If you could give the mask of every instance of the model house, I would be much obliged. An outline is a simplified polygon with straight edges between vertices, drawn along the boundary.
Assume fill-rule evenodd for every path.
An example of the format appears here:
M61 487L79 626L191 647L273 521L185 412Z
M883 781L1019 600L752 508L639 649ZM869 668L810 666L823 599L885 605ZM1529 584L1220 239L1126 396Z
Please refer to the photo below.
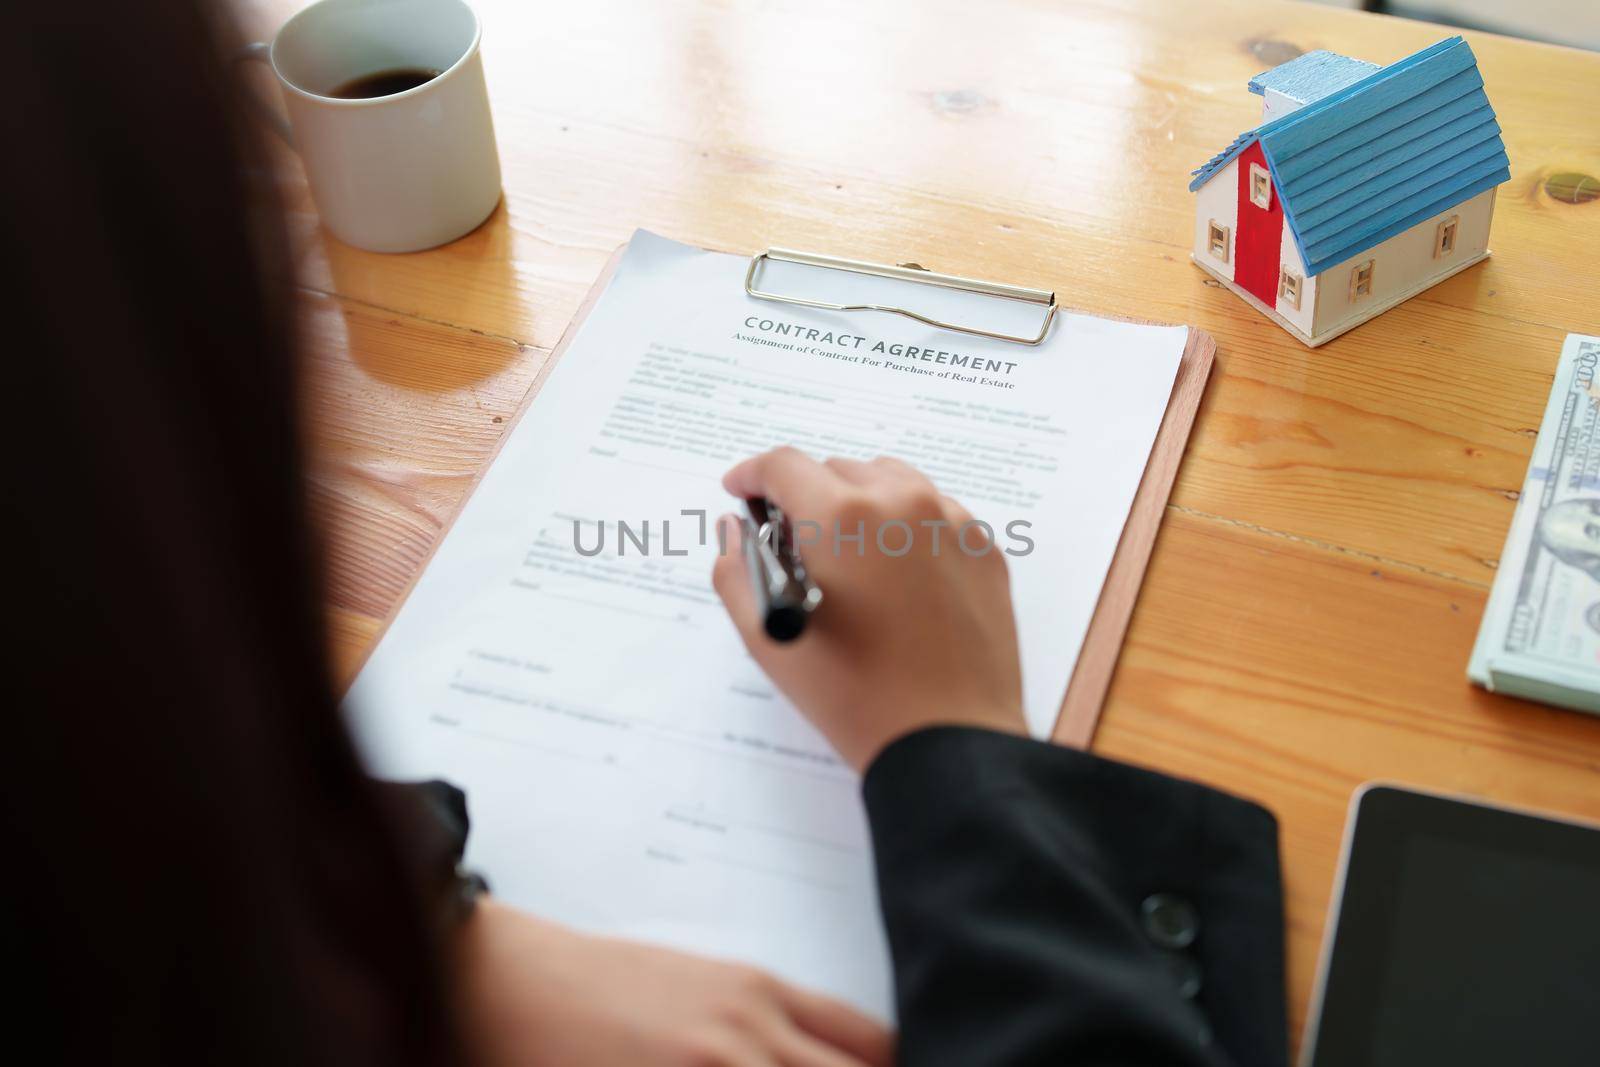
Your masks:
M1485 257L1497 185L1509 179L1507 155L1470 46L1455 36L1384 68L1324 51L1308 53L1254 78L1248 88L1263 97L1262 124L1244 134L1196 172L1189 189L1196 194L1194 261L1310 347L1319 345Z

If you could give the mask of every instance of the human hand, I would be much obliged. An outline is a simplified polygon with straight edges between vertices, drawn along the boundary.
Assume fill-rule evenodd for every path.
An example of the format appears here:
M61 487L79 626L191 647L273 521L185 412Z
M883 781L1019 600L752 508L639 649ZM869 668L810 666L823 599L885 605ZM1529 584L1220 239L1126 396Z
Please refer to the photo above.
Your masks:
M886 457L866 462L835 458L820 463L793 449L783 448L751 458L729 471L722 484L737 497L769 497L789 516L803 560L825 595L802 636L789 644L767 639L758 618L736 519L724 515L720 526L727 548L717 557L712 580L751 654L772 680L859 772L895 738L930 724L968 724L1024 734L1018 649L1004 552L974 526L963 541L959 532L973 517L909 465ZM851 536L864 529L863 542L836 539L835 530ZM898 554L910 534L910 549Z
M633 942L582 935L483 897L462 929L458 956L460 1007L470 1053L485 1067L833 1067L889 1067L893 1060L892 1039L886 1028L836 1001L792 987L753 968L701 958Z

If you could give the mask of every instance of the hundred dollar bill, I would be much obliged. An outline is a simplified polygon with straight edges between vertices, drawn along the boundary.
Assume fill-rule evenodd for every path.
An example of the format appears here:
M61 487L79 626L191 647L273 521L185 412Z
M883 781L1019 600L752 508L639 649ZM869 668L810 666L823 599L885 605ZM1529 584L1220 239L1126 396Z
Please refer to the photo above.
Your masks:
M1566 337L1547 407L1468 668L1468 678L1489 690L1600 714L1600 372L1600 338L1573 334Z

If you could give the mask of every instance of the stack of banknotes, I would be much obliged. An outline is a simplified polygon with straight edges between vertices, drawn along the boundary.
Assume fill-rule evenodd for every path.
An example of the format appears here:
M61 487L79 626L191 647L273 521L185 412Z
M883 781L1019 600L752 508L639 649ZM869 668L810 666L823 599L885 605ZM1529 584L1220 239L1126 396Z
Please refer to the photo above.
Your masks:
M1521 494L1468 667L1468 678L1492 691L1600 714L1600 380L1600 338L1568 334Z

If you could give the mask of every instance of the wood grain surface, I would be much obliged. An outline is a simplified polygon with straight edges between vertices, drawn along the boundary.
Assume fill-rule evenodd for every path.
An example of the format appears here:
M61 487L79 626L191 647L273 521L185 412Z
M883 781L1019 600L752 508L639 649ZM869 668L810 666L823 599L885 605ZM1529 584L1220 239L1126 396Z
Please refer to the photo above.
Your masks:
M1469 687L1463 673L1565 332L1600 333L1600 201L1582 195L1600 172L1600 55L1468 33L1504 132L1513 178L1500 189L1489 260L1311 353L1187 262L1193 211L1186 175L1258 118L1259 100L1243 89L1249 77L1304 50L1326 48L1385 64L1454 31L1325 7L1258 0L1008 0L682 2L631 0L553 5L477 0L506 186L505 203L479 231L443 249L401 257L361 253L323 234L292 154L278 157L303 281L316 454L315 501L330 544L330 632L346 679L490 453L606 257L637 225L704 246L750 251L776 243L1059 289L1067 304L1100 314L1196 324L1218 340L1217 365L1146 577L1094 747L1103 754L1198 778L1267 803L1281 818L1288 902L1291 1023L1302 1023L1347 801L1359 782L1380 777L1600 818L1600 720L1494 697ZM243 10L249 30L270 33L294 4L257 0Z

